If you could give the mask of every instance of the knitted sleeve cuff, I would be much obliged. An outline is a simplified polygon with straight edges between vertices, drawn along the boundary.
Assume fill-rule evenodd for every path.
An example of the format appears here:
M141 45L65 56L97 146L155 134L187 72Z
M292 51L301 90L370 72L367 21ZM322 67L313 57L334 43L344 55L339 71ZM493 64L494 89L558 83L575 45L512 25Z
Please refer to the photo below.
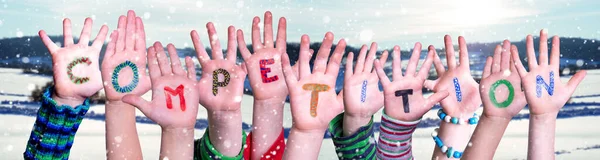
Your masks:
M332 139L336 148L336 152L339 159L374 159L376 151L375 148L376 143L374 139L373 120L372 116L368 124L359 128L359 130L353 134L348 136L343 136L343 118L344 112L338 115L330 122L328 130L332 135Z
M70 149L73 143L73 140L80 123L89 109L89 104L90 100L86 99L83 104L79 105L74 108L68 105L58 105L56 101L50 97L53 92L53 87L49 87L42 93L42 104L38 111L37 117L24 154L25 159L68 159Z
M284 128L282 128L280 134L270 147L260 158L260 160L281 160L283 157L283 153L285 149L286 145L285 143ZM244 150L244 158L247 159L251 159L252 155L252 149L253 151L252 144L252 132L250 132L247 137L246 140L247 147Z
M415 131L416 127L420 121L420 119L415 121L406 122L393 118L389 116L384 112L381 120L379 142L377 146L377 157L381 159L413 159L412 154L412 133Z
M195 141L194 158L196 160L213 160L217 159L228 160L239 160L243 159L243 152L246 145L246 134L242 129L242 143L240 151L235 157L229 157L224 155L218 151L216 149L210 141L208 128L207 128L202 138L198 140Z

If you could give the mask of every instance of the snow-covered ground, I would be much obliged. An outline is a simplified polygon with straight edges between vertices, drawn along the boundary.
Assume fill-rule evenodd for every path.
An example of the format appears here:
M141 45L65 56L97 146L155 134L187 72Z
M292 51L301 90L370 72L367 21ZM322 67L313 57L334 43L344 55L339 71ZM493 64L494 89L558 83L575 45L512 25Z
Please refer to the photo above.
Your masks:
M557 120L556 133L556 151L567 151L571 153L557 155L557 159L589 159L589 157L600 157L600 149L580 150L576 149L600 145L600 127L596 124L600 123L600 117L581 117L562 119ZM10 115L0 114L0 159L21 159L35 118L30 116ZM84 119L77 134L71 153L71 159L105 159L104 121ZM24 74L18 69L0 69L0 100L27 100L31 90L37 85L42 85L51 80L52 77ZM495 159L526 159L528 135L528 120L517 120L511 122L495 154ZM138 124L137 127L145 159L157 159L160 145L160 129L158 125L148 124ZM413 154L418 159L429 159L433 150L433 142L430 136L433 127L416 129L413 138ZM600 86L600 70L591 70L573 96L580 96L600 94L597 86ZM325 139L322 143L319 159L337 159L331 139ZM242 105L243 122L251 125L252 105L252 97L247 95L242 98ZM291 114L288 103L284 110L284 127L291 128ZM600 102L600 97L575 98L572 102ZM104 107L100 105L90 107L92 112L99 113L104 113ZM206 119L206 109L199 109L198 118ZM430 111L423 118L436 118L435 111ZM196 138L200 138L205 131L202 129L196 129ZM375 121L380 122L381 111L375 115ZM562 77L564 83L569 77ZM137 115L144 116L139 111ZM7 105L0 105L0 107L7 107ZM149 98L149 93L144 97ZM521 113L527 113L526 109ZM15 94L26 95L21 96ZM481 113L481 109L477 112Z

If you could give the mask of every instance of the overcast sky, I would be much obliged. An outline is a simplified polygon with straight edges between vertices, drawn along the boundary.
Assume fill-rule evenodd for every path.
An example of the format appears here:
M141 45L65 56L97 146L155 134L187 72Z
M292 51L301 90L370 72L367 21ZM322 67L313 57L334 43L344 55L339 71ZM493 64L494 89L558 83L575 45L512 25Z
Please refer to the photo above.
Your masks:
M468 42L491 42L506 39L517 41L522 39L528 34L537 34L540 28L548 28L550 34L568 37L600 38L600 1L594 0L420 0L330 0L326 1L286 0L255 0L251 1L233 0L120 0L0 0L0 38L37 35L38 30L43 29L52 35L62 34L62 18L70 18L74 26L74 36L79 34L85 17L92 17L95 21L93 29L96 33L102 24L107 24L111 30L116 28L118 16L126 14L127 10L132 9L144 20L149 44L157 40L166 43L174 43L178 48L192 47L189 32L193 29L199 30L204 42L207 42L205 24L210 21L215 23L220 37L225 37L227 26L232 25L245 31L245 37L249 42L252 17L257 16L261 17L266 10L272 11L275 18L285 16L288 20L288 42L299 42L301 34L308 34L313 42L320 41L326 31L333 31L336 39L343 38L347 39L350 45L356 46L373 41L380 42L380 49L387 48L397 44L406 50L418 41L425 45L432 44L438 48L442 47L444 34L451 34L455 40L457 36L464 35ZM221 38L223 45L225 39Z

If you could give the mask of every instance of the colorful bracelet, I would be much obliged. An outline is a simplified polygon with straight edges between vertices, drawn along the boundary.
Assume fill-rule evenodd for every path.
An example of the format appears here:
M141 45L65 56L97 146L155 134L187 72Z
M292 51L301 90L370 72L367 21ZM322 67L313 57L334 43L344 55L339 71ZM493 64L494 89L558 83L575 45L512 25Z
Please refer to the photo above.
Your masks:
M447 146L445 146L443 142L438 136L438 129L440 128L435 128L431 135L436 145L436 146L440 148L441 152L446 154L447 158L461 158L463 153L463 152L455 150L451 147Z
M467 123L470 125L474 125L478 123L478 117L476 113L473 114L473 117L469 118L468 120L464 120L456 117L452 117L448 115L441 109L439 109L437 114L441 120L446 121L444 122L455 124L459 124L461 125Z

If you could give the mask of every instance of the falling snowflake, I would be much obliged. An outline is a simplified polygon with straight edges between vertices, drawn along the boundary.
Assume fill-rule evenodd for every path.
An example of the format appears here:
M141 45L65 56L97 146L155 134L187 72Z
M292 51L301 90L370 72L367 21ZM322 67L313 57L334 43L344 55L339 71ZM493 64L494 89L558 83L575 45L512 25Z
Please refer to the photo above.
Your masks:
M374 33L372 30L368 29L361 31L360 34L359 38L361 42L366 43L371 41L373 37Z
M203 7L203 2L201 1L197 1L196 3L196 7L201 8Z

